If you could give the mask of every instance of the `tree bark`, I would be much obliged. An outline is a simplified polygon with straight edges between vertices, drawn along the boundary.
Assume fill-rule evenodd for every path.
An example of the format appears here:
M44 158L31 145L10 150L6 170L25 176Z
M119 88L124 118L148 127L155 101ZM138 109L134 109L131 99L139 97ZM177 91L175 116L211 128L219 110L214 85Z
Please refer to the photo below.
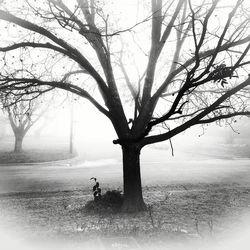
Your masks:
M124 146L122 147L123 157L123 174L124 196L124 200L122 208L123 213L124 212L134 212L145 211L147 208L144 202L142 194L141 176L140 171L140 148L135 145L130 145L128 146Z
M22 133L18 132L19 133L15 133L15 143L14 152L17 153L22 152L22 146L24 135Z

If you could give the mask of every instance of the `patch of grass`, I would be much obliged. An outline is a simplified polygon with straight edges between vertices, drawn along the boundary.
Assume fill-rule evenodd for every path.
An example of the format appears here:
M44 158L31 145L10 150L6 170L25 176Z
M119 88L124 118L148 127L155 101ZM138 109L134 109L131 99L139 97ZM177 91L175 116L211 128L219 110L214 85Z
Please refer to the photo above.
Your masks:
M14 137L4 137L0 138L0 163L5 164L32 163L49 162L68 159L73 157L77 154L69 154L69 147L68 142L65 138L44 136L44 137L25 136L23 144L23 152L17 153L13 153L14 145Z
M76 155L72 154L71 154L65 150L29 150L18 153L10 152L6 152L4 151L0 152L0 163L3 164L28 163L34 163L47 162L61 160L72 158Z
M249 215L250 197L250 187L200 184L196 186L191 186L185 185L186 189L179 185L173 186L151 186L144 190L145 201L150 207L149 211L141 213L135 214L114 213L108 212L99 214L93 213L85 213L83 208L87 206L91 206L89 200L93 199L88 190L81 190L65 192L44 192L43 194L37 193L32 195L30 193L0 196L1 221L6 224L20 230L28 235L32 232L33 235L38 237L42 234L55 237L61 236L65 238L75 238L82 240L91 237L128 237L132 236L141 244L143 249L154 240L166 242L173 240L184 240L205 239L236 227L241 227L241 222L245 212ZM105 199L107 203L101 208L107 211L110 204L118 203L117 200L118 195L112 196L108 193Z

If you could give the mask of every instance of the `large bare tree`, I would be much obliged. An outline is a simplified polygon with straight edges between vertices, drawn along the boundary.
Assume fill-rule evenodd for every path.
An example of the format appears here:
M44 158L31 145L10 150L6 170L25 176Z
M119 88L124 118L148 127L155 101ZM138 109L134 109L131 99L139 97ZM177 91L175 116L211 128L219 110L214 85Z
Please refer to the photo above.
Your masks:
M118 5L123 6L123 1L114 1L115 9L109 1L81 0L70 1L58 0L37 1L33 0L21 0L19 1L2 1L0 14L2 33L5 38L1 38L2 65L0 79L1 89L17 95L15 90L24 95L30 95L34 98L43 92L58 88L71 92L88 100L104 115L111 121L118 138L112 142L121 146L123 155L124 191L123 211L137 211L146 209L142 194L140 168L140 152L143 147L150 144L165 141L195 125L202 125L214 122L233 121L235 116L249 115L249 91L250 79L248 75L250 40L249 32L250 20L250 11L247 1L239 0L235 1L213 0L151 0L151 2L142 1L137 12L133 11L134 6L132 0L130 9L125 9L127 18L122 19L122 13L118 12Z

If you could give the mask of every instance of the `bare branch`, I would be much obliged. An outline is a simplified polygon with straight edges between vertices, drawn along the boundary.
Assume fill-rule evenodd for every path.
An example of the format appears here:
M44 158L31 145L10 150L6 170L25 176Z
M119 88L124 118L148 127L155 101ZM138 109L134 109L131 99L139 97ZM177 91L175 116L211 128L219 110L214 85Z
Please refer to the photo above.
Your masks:
M88 61L77 49L72 47L67 43L63 40L57 37L49 31L37 25L30 22L17 17L5 11L0 10L0 19L5 20L9 22L14 23L19 26L24 28L35 32L40 34L45 37L46 37L54 42L58 45L62 47L67 53L68 56L73 59L89 72L89 73L96 81L98 85L105 100L107 99L108 93L106 85L102 78Z
M172 30L175 21L180 11L182 6L184 3L184 1L179 1L175 9L175 11L171 19L164 32L161 38L161 34L162 18L161 13L162 5L162 1L160 1L152 0L152 10L153 14L152 25L152 29L151 34L152 32L151 41L151 48L150 50L146 76L144 86L142 98L142 106L143 106L148 102L151 95L152 85L153 85L154 77L156 66L157 61L162 50Z
M215 109L220 105L227 99L246 87L250 85L250 78L249 78L243 82L235 87L228 91L220 97L212 104L205 109L193 118L189 120L181 125L166 133L159 135L146 137L142 142L143 145L146 145L166 140L180 133L188 128L197 124L199 124L200 120L201 120Z
M11 88L19 90L32 88L36 86L50 86L54 88L57 87L55 88L63 89L78 95L85 98L91 102L97 109L108 117L109 117L109 112L96 101L93 97L93 96L83 89L75 85L68 83L64 82L52 81L44 81L34 78L14 78L6 77L2 79L0 79L0 83L3 82L5 83L5 87L1 87L2 84L0 84L0 91L1 89L2 88L6 89L11 89ZM6 84L8 84L8 87L6 87Z
M244 111L240 112L236 112L222 115L214 117L207 119L202 119L196 124L205 124L214 122L219 120L226 119L238 116L250 116L250 111Z

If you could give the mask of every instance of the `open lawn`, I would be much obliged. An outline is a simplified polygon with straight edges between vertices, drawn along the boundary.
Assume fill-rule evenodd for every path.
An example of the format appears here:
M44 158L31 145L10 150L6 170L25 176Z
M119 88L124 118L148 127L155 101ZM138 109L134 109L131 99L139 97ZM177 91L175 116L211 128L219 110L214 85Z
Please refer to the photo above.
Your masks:
M54 139L56 140L51 139L47 140L49 138L39 138L31 137L27 136L24 140L24 148L23 152L18 153L14 153L13 150L14 137L5 137L0 139L0 164L10 164L29 163L33 163L46 162L62 160L68 159L73 157L76 155L69 153L69 147L66 142L66 141L59 138Z
M53 149L55 150L44 151L46 150L41 151L39 150L31 150L18 153L10 152L0 152L0 163L3 164L10 164L27 163L31 163L48 162L62 160L68 159L74 157L74 154L70 154L68 151L64 150L57 150Z
M0 198L1 224L4 228L5 234L12 235L16 239L21 239L24 249L66 249L114 249L137 249L138 245L143 249L170 249L198 249L231 249L231 240L239 239L239 232L244 231L250 217L250 160L203 159L198 160L169 158L168 162L161 162L162 152L150 149L146 152L148 157L152 154L157 157L142 162L143 193L149 208L147 212L136 214L87 214L83 208L87 201L93 199L91 189L93 184L89 179L95 175L101 183L102 190L122 189L122 169L121 162L108 160L77 163L58 163L46 165L0 166L0 183L1 193ZM14 239L6 245L15 246L9 249L16 249ZM238 250L249 250L243 244ZM116 242L107 243L107 239Z
M200 249L208 244L212 247L212 243L223 244L224 236L233 231L242 229L246 216L250 216L250 187L241 186L236 184L232 185L206 184L201 183L196 185L182 185L152 186L144 188L144 196L149 208L148 212L136 214L87 214L83 208L87 201L93 198L88 190L83 190L52 192L16 193L0 196L1 214L1 220L9 231L20 236L30 242L35 241L42 241L52 239L62 239L79 244L79 249L85 249L99 239L110 237L132 237L144 249L154 249L155 245L159 249L166 249L166 246L181 246L191 250L194 245ZM74 249L68 246L61 249ZM95 243L96 249L101 249Z

